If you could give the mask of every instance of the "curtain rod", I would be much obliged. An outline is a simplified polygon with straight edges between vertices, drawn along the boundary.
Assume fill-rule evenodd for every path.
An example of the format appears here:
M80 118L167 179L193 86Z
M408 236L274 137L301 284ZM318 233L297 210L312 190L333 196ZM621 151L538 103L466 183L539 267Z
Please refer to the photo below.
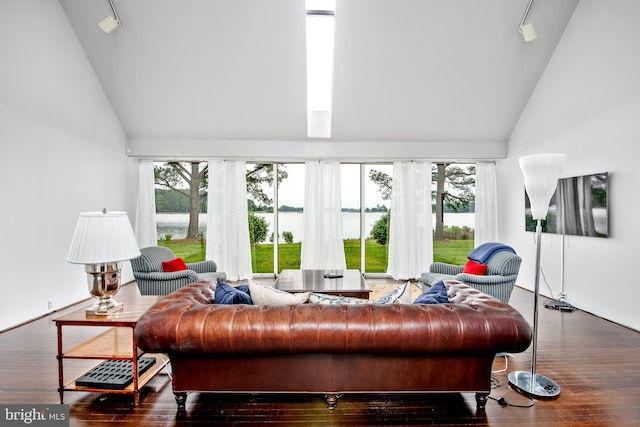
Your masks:
M198 162L205 162L211 160L236 161L243 161L254 164L267 163L290 164L302 164L308 161L315 161L319 160L332 161L338 161L345 164L392 164L398 161L428 161L435 164L439 163L458 164L476 164L480 163L487 164L497 164L497 160L468 160L420 159L396 159L374 160L334 159L318 158L287 160L269 159L270 160L234 158L204 158L182 159L150 158L142 157L138 161L169 162L181 162L185 163Z

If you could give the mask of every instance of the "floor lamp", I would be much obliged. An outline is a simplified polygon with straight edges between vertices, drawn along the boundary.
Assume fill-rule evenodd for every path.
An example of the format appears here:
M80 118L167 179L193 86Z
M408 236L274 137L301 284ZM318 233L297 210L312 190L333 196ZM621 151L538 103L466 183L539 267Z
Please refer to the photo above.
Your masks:
M536 222L536 258L534 300L533 339L531 372L521 371L511 372L508 376L509 383L523 394L538 398L554 398L560 394L560 388L554 381L536 372L539 286L542 220L546 219L550 200L556 188L560 171L564 165L565 155L553 153L524 156L519 159L521 169L524 176L525 188L530 201L532 217Z

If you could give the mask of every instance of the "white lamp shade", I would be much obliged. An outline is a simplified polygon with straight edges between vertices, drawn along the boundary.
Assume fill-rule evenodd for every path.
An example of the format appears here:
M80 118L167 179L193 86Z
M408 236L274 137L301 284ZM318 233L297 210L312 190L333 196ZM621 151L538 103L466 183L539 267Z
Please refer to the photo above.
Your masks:
M81 212L78 220L67 259L69 263L86 264L97 264L122 261L131 259L140 255L140 251L133 231L126 212Z
M557 186L559 175L565 161L565 155L556 153L549 153L520 157L519 162L524 178L525 187L531 204L531 212L534 220L546 218L551 198Z

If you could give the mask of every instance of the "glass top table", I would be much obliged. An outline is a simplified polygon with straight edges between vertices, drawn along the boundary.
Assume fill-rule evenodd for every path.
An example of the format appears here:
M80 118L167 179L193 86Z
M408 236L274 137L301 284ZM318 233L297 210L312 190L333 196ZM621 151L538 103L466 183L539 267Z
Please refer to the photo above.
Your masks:
M355 269L337 270L304 270L286 269L282 270L274 284L274 288L289 292L313 292L350 297L354 297L368 299L371 290L360 271Z

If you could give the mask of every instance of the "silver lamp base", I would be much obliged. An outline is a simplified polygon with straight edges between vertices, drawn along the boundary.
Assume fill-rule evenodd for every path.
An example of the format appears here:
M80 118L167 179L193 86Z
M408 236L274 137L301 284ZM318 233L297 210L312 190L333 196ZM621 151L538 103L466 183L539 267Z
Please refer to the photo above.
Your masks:
M508 374L509 383L521 393L534 398L548 399L557 397L560 393L560 387L552 380L542 375L530 372L522 371L516 371Z
M92 296L97 297L97 300L93 306L85 311L87 314L106 315L123 310L123 303L117 303L112 297L120 290L120 279L121 265L117 262L112 263L90 264L85 265L85 270L88 274L88 281L89 291Z
M99 315L108 315L120 311L124 310L124 305L115 301L111 296L107 296L109 297L99 298L94 305L85 310L86 314Z

